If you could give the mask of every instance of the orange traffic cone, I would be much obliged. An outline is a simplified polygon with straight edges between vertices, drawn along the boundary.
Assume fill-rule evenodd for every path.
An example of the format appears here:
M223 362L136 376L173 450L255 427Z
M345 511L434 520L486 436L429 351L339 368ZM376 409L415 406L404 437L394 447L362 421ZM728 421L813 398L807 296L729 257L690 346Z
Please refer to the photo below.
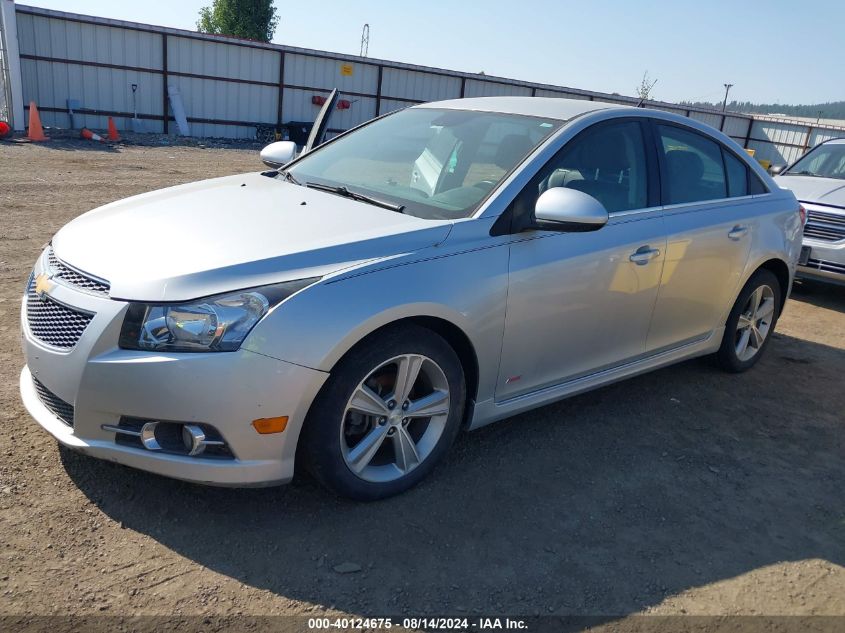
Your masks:
M117 129L112 117L108 117L108 140L113 141L119 141L120 137L117 131Z
M100 142L103 142L105 139L101 136L93 132L86 128L82 128L81 133L81 138L88 140L92 140Z
M31 141L46 141L50 139L45 136L40 120L40 117L35 102L31 101L29 105L29 125L27 137Z

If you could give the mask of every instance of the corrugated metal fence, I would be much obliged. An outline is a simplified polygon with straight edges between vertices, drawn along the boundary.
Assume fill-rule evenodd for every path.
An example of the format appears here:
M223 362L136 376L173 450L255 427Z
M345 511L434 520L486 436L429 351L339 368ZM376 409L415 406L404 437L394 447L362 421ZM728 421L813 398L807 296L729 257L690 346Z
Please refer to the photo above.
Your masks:
M22 82L23 102L36 101L45 124L70 128L67 99L80 101L76 125L105 129L108 115L114 117L119 128L127 129L135 109L149 132L175 132L167 101L167 86L179 87L193 136L254 137L257 125L279 127L290 121L312 121L318 107L311 101L337 87L352 107L337 111L332 119L333 132L344 130L384 113L416 103L450 98L501 95L562 97L636 104L635 98L459 72L327 52L232 39L186 31L17 5L16 12ZM845 135L845 129L695 108L660 102L647 102L645 106L679 113L716 127L775 165L792 161L808 148L824 140Z

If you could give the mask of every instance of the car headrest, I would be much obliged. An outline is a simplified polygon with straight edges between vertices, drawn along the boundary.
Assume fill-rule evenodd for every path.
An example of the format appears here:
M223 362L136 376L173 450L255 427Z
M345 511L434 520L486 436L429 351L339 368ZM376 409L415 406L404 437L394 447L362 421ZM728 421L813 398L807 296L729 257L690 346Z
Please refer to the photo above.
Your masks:
M680 184L691 184L699 181L704 173L704 166L703 162L698 154L689 150L677 149L673 149L666 152L666 161L668 173L671 180Z
M630 166L624 150L626 143L625 137L619 131L611 130L598 134L587 143L582 146L579 162L583 167L592 170L600 170L616 172L628 169Z
M503 169L508 170L512 169L515 165L533 149L534 145L527 135L511 134L503 138L498 147L494 161L496 165Z

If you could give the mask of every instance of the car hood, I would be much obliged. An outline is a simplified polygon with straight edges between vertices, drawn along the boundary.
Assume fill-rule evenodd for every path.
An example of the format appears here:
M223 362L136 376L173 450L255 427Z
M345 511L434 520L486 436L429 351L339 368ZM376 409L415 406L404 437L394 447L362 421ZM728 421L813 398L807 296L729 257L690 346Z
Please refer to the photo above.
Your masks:
M784 175L774 178L780 187L790 189L799 201L818 204L845 207L845 181L840 179L792 175Z
M73 267L110 282L112 298L146 301L180 301L232 290L297 279L321 276L369 261L408 253L439 244L450 232L451 222L425 220L299 186L255 173L207 180L147 193L111 203L80 216L61 229L52 240L55 256Z

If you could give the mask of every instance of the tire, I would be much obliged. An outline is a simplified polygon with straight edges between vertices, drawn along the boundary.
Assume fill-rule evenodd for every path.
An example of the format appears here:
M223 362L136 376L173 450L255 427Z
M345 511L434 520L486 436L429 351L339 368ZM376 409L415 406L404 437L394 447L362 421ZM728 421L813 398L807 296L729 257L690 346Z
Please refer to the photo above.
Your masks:
M389 497L408 490L427 476L448 450L459 431L465 405L466 389L463 369L457 354L443 338L427 329L411 323L378 331L354 347L336 366L315 400L306 419L300 444L300 455L305 466L320 483L338 495L361 501L370 501ZM407 404L394 400L396 390L402 391L404 369L414 376L414 368L418 368L415 381L407 389Z
M728 372L737 373L743 372L754 366L763 354L771 339L780 313L782 290L776 276L768 270L760 269L752 275L741 291L726 322L724 335L717 357L722 368ZM753 308L755 319L750 319ZM759 302L756 293L761 293ZM740 328L741 319L744 327Z

